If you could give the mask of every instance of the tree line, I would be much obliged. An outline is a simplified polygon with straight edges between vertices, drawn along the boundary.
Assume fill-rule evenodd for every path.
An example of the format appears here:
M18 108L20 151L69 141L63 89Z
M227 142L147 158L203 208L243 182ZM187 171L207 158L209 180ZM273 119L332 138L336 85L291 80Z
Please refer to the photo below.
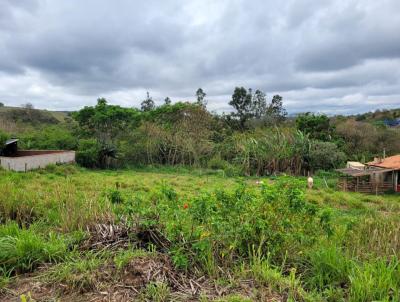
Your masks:
M229 174L266 175L282 172L300 175L320 169L328 170L339 167L348 159L365 161L380 154L383 148L388 154L400 152L400 129L390 129L384 126L344 117L330 118L323 114L305 113L289 119L283 104L283 98L277 94L269 100L263 91L236 87L229 102L233 112L220 114L207 111L207 94L200 87L196 92L196 102L174 102L167 97L162 105L156 106L149 92L139 108L126 108L108 103L106 99L98 98L96 106L87 106L73 113L62 123L47 120L41 115L42 124L18 133L24 148L56 149L72 149L77 151L77 160L79 164L92 168L107 168L137 165L180 165L221 169ZM24 108L20 110L31 111L29 117L35 116L33 108ZM13 118L18 121L18 115L13 111Z

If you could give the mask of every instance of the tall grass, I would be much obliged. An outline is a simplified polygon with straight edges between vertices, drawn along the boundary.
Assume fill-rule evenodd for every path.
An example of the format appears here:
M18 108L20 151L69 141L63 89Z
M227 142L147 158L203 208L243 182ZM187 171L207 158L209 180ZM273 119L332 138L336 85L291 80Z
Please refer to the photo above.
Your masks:
M349 297L349 301L355 302L370 301L400 301L400 262L395 258L389 261L382 259L378 259L360 264L360 265L355 266L349 276L350 282Z
M396 215L378 215L375 217L367 217L361 220L351 231L346 241L346 245L351 252L358 257L366 259L379 257L385 259L390 259L394 256L398 258L400 257L400 217Z
M21 273L31 271L37 267L37 266L46 262L55 262L60 261L64 258L68 248L67 242L62 236L51 233L46 236L42 236L38 234L32 229L20 229L16 223L11 223L0 226L0 267L4 274L16 272Z

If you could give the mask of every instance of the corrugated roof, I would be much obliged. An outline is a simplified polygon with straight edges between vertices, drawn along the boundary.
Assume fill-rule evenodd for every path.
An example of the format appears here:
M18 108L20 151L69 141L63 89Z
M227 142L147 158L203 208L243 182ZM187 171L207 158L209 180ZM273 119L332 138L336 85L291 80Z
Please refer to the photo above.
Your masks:
M375 161L367 163L367 165L372 166L391 169L400 170L400 155L396 155L394 156L388 157L379 161Z
M357 177L371 175L376 174L389 172L395 170L393 169L388 169L377 167L369 167L365 169L346 168L342 169L337 169L335 170L343 174L346 174L353 177Z

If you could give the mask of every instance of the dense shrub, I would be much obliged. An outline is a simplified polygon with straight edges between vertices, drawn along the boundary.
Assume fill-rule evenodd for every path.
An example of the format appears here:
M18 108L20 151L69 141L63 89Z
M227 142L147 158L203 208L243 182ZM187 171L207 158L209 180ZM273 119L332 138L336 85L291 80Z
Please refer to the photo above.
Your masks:
M315 170L329 170L340 167L344 163L346 159L346 155L341 151L339 149L336 144L330 142L314 141L311 145L309 156L309 163L311 168Z
M84 167L92 168L96 168L100 167L101 163L100 162L100 157L101 147L99 143L94 139L83 139L79 141L78 149L76 153L76 162L80 165Z
M225 170L229 165L229 163L221 158L220 156L218 156L211 158L208 162L208 168L216 170L220 169L221 170Z

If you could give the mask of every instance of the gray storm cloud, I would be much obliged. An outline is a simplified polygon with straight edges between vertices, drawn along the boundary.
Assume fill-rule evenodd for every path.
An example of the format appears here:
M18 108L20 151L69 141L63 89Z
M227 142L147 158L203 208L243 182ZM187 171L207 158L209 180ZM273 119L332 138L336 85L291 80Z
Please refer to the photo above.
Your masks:
M174 100L192 100L197 87L201 87L207 92L210 109L219 111L228 110L227 104L234 87L241 86L263 89L269 96L278 93L282 95L289 112L312 110L333 113L347 113L400 106L400 19L398 15L400 4L398 0L371 1L373 0L287 1L278 5L276 1L133 1L123 0L115 2L96 0L81 1L75 0L24 0L18 1L0 0L0 101L10 105L17 105L29 101L39 108L70 110L94 103L98 96L107 97L113 103L129 106L137 106L148 90L159 103L167 96Z

